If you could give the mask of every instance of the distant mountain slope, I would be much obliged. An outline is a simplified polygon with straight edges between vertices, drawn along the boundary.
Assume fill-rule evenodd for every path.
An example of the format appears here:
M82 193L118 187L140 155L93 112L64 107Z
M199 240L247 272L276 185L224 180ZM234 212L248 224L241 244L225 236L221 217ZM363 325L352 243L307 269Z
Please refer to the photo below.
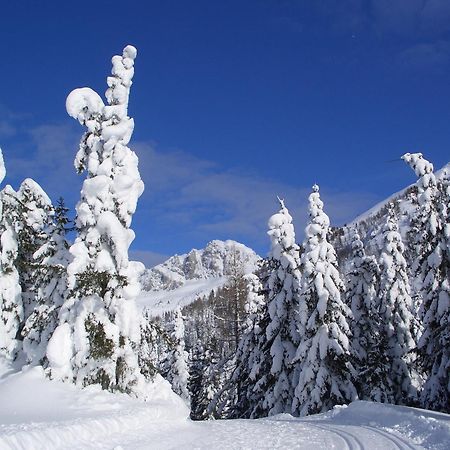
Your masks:
M183 307L188 305L200 297L203 297L223 286L227 282L228 276L236 265L241 266L244 274L252 273L261 259L253 250L240 243L230 240L225 241L213 240L203 249L194 249L183 255L175 255L163 263L145 271L141 277L142 292L137 301L142 308L148 308L152 315L158 316L174 309L179 305Z
M366 247L367 253L378 255L381 244L381 229L387 220L388 204L393 201L397 202L398 208L397 212L400 232L406 242L409 225L408 212L414 207L410 201L415 191L416 184L414 183L388 197L357 217L349 223L341 227L334 228L332 232L331 240L338 254L341 270L345 273L349 262L348 258L351 252L351 244L355 228L357 228L360 236ZM440 179L444 177L445 171L450 172L450 162L439 170L435 172L436 179Z
M200 250L194 249L188 253L183 255L176 255L170 258L166 261L152 268L145 271L141 277L141 284L144 291L174 290L182 286L189 280L202 280L225 277L230 274L230 271L236 263L243 265L244 273L251 273L255 268L257 263L261 258L251 249L242 244L232 240L223 241L217 240L213 240L207 244L205 248Z

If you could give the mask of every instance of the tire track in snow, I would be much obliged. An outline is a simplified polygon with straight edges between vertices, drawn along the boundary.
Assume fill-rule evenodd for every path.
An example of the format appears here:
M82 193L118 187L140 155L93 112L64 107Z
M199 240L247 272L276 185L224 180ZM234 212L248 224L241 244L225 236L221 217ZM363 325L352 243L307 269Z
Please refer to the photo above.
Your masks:
M336 434L346 445L348 450L364 450L364 445L358 437L346 431L344 431L338 427L327 425L319 425L309 422L308 425L315 427L326 432L330 432Z
M412 444L404 438L396 434L383 430L379 428L368 426L360 426L363 428L371 431L377 434L382 436L396 446L400 450L410 449L411 450L419 450L424 448L424 447Z

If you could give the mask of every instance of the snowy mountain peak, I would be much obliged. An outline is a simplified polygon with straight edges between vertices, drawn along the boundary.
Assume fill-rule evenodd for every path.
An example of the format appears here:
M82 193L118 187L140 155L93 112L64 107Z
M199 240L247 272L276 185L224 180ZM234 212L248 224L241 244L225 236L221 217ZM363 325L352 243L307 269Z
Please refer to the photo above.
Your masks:
M152 268L145 271L141 277L141 282L143 289L147 291L170 290L176 289L184 285L186 281L225 277L237 268L245 273L250 273L254 271L257 263L261 258L251 249L242 244L232 240L221 241L219 240L213 240L207 244L204 249L192 249L189 253L182 255L176 255L170 258L166 261Z

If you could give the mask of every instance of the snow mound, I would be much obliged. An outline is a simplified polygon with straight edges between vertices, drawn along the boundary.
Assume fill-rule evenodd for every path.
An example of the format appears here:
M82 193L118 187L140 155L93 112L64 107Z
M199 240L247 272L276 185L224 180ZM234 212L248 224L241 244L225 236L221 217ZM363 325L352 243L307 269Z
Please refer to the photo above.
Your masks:
M347 406L337 406L333 410L323 414L304 419L306 421L320 420L324 423L332 423L347 426L359 427L363 430L376 430L381 436L383 431L391 434L392 438L401 443L401 448L411 448L410 442L416 444L416 448L437 449L442 450L447 449L450 441L450 415L432 411L389 404L385 404L362 401L356 401Z
M190 413L182 400L172 392L170 384L158 376L153 383L148 385L147 396L151 399L147 402L134 399L125 394L114 394L101 390L100 386L94 385L81 389L69 384L46 379L42 367L24 367L21 372L12 373L10 367L2 361L0 365L0 406L0 449L54 449L114 448L93 443L103 442L104 444L118 440L123 433L132 433L144 426L155 430L169 422L180 422L181 427Z

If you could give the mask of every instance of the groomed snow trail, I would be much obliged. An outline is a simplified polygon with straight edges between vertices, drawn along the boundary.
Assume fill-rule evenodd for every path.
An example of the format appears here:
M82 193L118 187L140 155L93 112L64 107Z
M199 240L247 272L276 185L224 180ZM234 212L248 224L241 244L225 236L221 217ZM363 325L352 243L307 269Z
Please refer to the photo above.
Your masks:
M123 394L109 394L94 386L81 390L72 385L46 380L42 368L37 367L13 373L8 369L3 370L0 363L0 450L43 450L60 449L139 450L196 449L203 450L226 449L298 449L397 450L426 449L447 450L450 439L450 416L417 409L363 402L356 402L346 407L338 407L327 413L298 419L286 414L258 420L238 420L194 422L187 419L188 409L181 399L172 392L168 383L159 377L149 388L148 394L150 399L147 403L133 399Z

